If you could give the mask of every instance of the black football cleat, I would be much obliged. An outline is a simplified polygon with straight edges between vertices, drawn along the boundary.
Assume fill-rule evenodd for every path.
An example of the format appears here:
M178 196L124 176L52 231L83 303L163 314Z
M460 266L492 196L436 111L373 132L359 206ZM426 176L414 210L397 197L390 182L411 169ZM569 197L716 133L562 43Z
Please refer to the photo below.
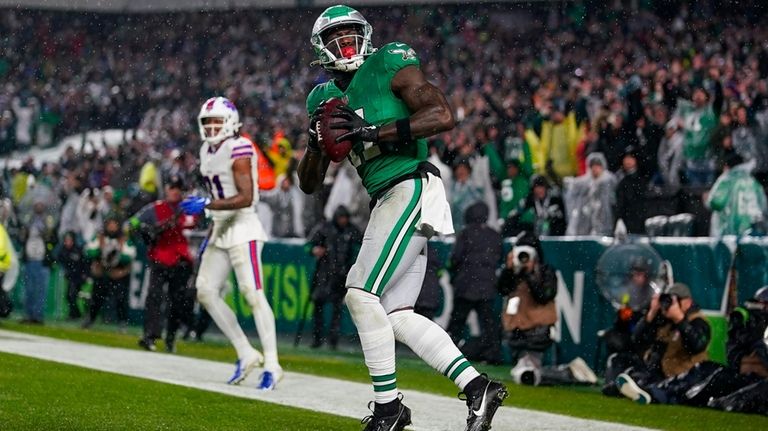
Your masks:
M153 339L143 337L138 341L137 345L148 351L156 351L157 348Z
M472 394L468 394L463 392L459 394L459 398L466 401L468 408L467 426L464 431L487 431L491 429L491 422L497 410L508 396L507 388L501 383L489 380L486 375L483 374L484 383L481 389Z
M396 414L389 416L377 416L371 406L372 401L368 407L375 414L365 417L360 423L367 424L363 431L402 431L406 426L411 424L411 410L400 402L398 406L398 411ZM399 400L403 399L401 393L399 396Z

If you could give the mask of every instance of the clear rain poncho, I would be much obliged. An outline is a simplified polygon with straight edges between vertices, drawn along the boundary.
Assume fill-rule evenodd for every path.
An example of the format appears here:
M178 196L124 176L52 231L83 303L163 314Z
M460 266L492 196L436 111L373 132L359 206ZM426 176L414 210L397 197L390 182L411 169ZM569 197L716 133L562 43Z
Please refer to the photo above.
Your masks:
M590 169L584 174L569 181L566 187L565 200L566 209L569 216L566 235L611 235L613 230L614 222L613 208L616 202L615 193L617 183L615 175L607 170L607 163L603 153L596 152L587 156L587 167L595 163L602 165L604 170L597 178L593 177Z

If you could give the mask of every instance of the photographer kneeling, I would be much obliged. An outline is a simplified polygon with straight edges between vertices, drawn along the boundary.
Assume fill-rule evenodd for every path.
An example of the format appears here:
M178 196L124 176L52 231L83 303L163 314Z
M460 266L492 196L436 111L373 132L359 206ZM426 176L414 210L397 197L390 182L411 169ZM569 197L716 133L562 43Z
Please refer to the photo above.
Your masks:
M696 365L707 360L707 349L711 336L710 327L703 314L695 304L691 296L690 289L685 284L675 283L666 289L664 293L654 295L645 318L638 322L632 338L634 343L645 351L643 362L627 369L616 378L616 385L622 394L642 404L647 404L653 401L664 403L669 402L668 395L676 391L669 386L670 378L676 376L676 384L684 385L688 381L694 381L700 378L699 373L689 373Z
M542 385L568 383L596 383L596 377L592 371L580 357L570 363L554 367L542 367L542 360L545 352L553 343L551 336L553 326L557 320L557 312L554 299L557 293L557 277L554 269L542 262L540 245L536 237L522 237L507 255L505 268L501 272L498 283L498 291L506 297L503 308L502 323L504 338L511 350L513 362L517 364L509 371L516 383L531 385Z

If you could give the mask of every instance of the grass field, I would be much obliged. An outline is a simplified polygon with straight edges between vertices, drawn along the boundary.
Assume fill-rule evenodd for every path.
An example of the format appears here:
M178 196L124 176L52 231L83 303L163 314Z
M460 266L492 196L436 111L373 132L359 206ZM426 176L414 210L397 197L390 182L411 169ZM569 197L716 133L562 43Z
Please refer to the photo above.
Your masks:
M0 355L0 417L4 419L0 428L19 429L238 429L246 427L250 429L359 429L360 425L353 420L221 395L10 355ZM674 406L638 406L625 399L613 399L602 396L596 388L573 387L535 388L514 385L511 389L511 396L506 405L574 416L670 430L737 430L768 429L768 418L764 417ZM369 382L360 354L317 351L280 343L280 361L286 370L362 382ZM55 323L44 326L25 326L7 320L0 323L0 328L70 340L117 347L136 348L138 333L118 334L109 326L86 331L65 323ZM457 391L453 384L410 355L401 355L398 364L398 386L405 391L412 389L455 397ZM179 343L179 355L229 362L234 359L231 347L216 341L203 343ZM480 367L494 377L509 381L506 367ZM297 418L286 422L278 422L285 417Z
M113 374L7 354L0 353L2 368L0 377L0 416L3 429L12 430L218 430L258 429L279 430L359 430L359 421L311 411L287 407Z

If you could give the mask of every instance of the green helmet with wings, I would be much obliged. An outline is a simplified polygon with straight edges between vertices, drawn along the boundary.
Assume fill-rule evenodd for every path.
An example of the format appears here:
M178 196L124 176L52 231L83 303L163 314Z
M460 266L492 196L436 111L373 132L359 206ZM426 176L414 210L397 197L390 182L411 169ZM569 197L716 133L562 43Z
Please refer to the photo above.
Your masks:
M314 24L311 39L312 46L319 59L312 64L321 64L325 69L347 72L355 71L361 66L367 56L375 52L371 42L372 27L357 10L343 5L336 5L328 8L318 17ZM354 37L354 50L351 46L342 47L340 41L341 37L330 40L324 40L328 30L343 26L356 26L360 28L359 35L345 37Z

